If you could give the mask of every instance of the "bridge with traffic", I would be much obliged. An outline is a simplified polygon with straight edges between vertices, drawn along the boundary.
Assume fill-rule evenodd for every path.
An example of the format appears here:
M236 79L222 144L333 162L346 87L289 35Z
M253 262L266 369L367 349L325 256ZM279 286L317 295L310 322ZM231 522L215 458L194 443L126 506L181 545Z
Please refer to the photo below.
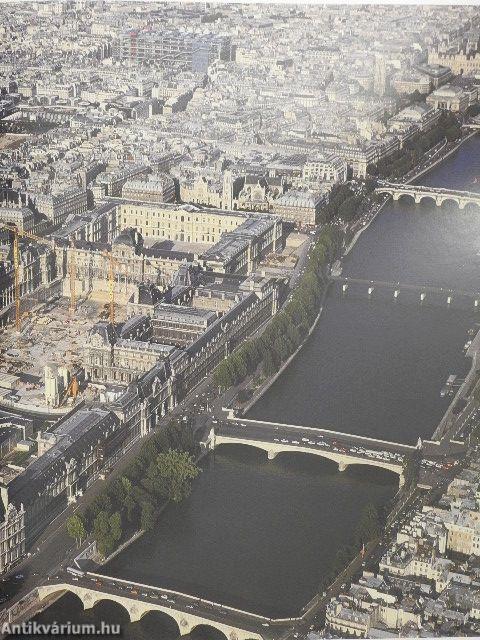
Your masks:
M338 432L321 428L314 428L231 417L218 421L211 429L208 441L208 445L212 450L222 445L239 444L260 449L266 452L269 460L283 453L301 453L319 456L331 460L337 464L340 472L352 465L364 465L381 468L398 475L400 488L404 482L404 464L407 456L418 450L415 446Z
M429 293L436 296L441 296L448 305L452 303L454 299L461 298L465 298L472 301L475 309L480 308L480 292L476 292L458 289L421 284L414 284L376 280L364 279L338 275L331 275L330 281L342 284L342 291L345 295L351 285L358 285L366 289L368 296L372 295L376 289L388 289L392 291L394 298L398 298L402 290L420 294L420 301L423 302Z
M137 622L144 616L151 613L167 616L176 622L179 634L184 637L198 627L209 627L221 632L229 640L269 640L277 638L299 619L293 618L278 620L272 619L183 593L125 580L101 574L67 569L64 575L57 577L57 581L44 584L38 587L38 597L40 601L60 596L68 592L78 596L85 610L93 608L97 603L105 600L117 603L125 609L129 616L131 622Z
M391 195L394 201L398 201L402 196L408 196L412 198L416 204L420 204L424 199L428 198L438 206L442 206L445 201L452 201L457 204L460 210L464 209L468 205L474 205L480 208L480 193L431 187L426 186L401 183L393 183L380 181L375 190L379 195Z

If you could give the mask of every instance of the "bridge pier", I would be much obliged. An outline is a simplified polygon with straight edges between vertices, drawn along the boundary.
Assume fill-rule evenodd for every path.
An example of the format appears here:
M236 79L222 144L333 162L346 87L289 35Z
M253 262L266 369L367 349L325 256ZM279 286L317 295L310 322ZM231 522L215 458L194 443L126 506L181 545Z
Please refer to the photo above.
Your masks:
M368 289L368 296L370 297L372 294L374 290L374 287L372 286L371 285Z
M92 593L88 592L87 592L82 595L83 594L78 594L81 599L83 603L84 609L85 610L93 608L98 601L98 598L95 598Z
M447 305L450 305L452 301L452 296L448 296L447 299Z
M142 615L144 612L140 611L138 607L134 605L128 609L130 620L132 623L137 622L141 619Z
M479 300L477 299L475 299L474 302L474 308L477 309L478 309L479 304Z
M344 283L342 286L342 293L345 295L348 289L348 284Z
M180 635L183 636L188 635L192 631L193 627L185 617L183 617L179 620L177 620L177 623L180 631Z
M399 291L398 289L394 291L394 298L397 299L399 295L400 291L400 289Z
M338 470L341 472L345 471L348 467L350 465L344 462L339 462L338 465Z
M422 292L420 295L420 302L422 303L424 301L426 297L426 293Z

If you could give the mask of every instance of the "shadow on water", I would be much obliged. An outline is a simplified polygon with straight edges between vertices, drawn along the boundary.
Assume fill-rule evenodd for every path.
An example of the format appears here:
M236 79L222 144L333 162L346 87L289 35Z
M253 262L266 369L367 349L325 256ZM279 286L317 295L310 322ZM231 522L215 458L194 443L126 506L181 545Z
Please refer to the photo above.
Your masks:
M337 548L349 541L365 505L370 502L381 508L397 492L397 477L377 469L353 466L341 473L331 462L312 456L282 455L268 462L265 453L248 448L224 448L204 461L202 474L195 483L191 496L179 505L168 507L151 533L146 534L104 568L111 575L185 592L274 617L293 616L316 593L321 577L331 568ZM267 420L324 427L414 443L419 435L430 435L450 400L440 397L439 392L449 373L464 374L469 365L462 350L467 330L480 318L467 310L400 304L354 299L344 300L329 296L322 321L301 353L256 407L253 415ZM419 208L391 202L365 233L344 262L344 274L353 277L477 290L480 260L480 215L472 210L461 211L448 204L439 208L427 203ZM150 615L132 625L123 610L104 602L84 613L76 597L66 596L38 618L45 620L121 619L127 640L178 640L178 631L167 618ZM473 179L480 174L480 142L474 139L428 176L421 177L420 183L478 191ZM210 629L204 629L207 640L215 640Z
M370 502L380 509L391 500L397 489L397 477L379 469L354 466L340 473L335 464L316 455L282 454L270 462L263 452L239 445L219 447L218 453L203 460L202 471L189 498L179 505L172 505L163 513L153 532L144 535L102 570L106 574L197 595L213 601L272 617L294 616L316 592L323 574L331 568L337 546L348 543L364 508ZM154 630L162 629L161 639L174 640L176 630L165 616L148 616L134 625L123 619L125 611L103 601L87 612L81 612L82 605L76 597L67 595L38 618L59 621L58 611L68 612L68 619L81 620L109 621L110 612L115 610L125 625L124 638L141 640Z

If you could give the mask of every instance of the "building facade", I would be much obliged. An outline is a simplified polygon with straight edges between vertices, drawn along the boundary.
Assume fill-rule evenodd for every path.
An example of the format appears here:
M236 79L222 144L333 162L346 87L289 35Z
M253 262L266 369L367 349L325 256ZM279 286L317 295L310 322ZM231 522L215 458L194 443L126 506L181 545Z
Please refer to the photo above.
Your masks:
M8 504L5 513L3 521L0 522L0 574L9 569L25 555L25 509L21 503L17 509L13 504Z
M90 486L98 476L98 472L125 444L131 436L125 426L113 412L99 408L81 409L61 420L52 434L43 433L39 437L41 447L45 452L20 473L4 468L1 473L0 482L0 492L4 507L7 511L11 503L17 510L25 509L25 521L26 541L29 545L45 528L61 512Z
M120 60L134 62L142 64L152 64L165 69L178 69L201 73L205 73L210 65L217 60L230 60L231 41L229 37L210 34L203 34L187 33L166 29L159 31L133 29L122 34L114 44L113 51L114 57Z

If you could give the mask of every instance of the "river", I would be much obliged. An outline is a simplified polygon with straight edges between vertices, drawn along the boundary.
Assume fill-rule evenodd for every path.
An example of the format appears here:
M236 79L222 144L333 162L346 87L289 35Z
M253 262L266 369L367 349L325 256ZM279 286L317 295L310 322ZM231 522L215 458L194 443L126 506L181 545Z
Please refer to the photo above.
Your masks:
M363 507L371 501L379 506L387 504L396 491L395 478L382 471L355 467L341 474L332 463L305 456L280 456L268 463L264 454L248 448L234 447L222 449L204 461L203 471L186 502L168 507L154 528L105 567L105 573L183 591L270 616L291 616L314 594L322 574L331 566L337 548L349 539ZM468 330L480 321L472 302L454 299L449 308L442 296L430 296L420 305L419 294L402 292L396 302L391 292L376 291L370 300L364 289L352 287L344 297L337 286L330 289L323 316L302 351L251 411L249 417L307 425L318 425L410 443L431 435L451 399L440 397L440 390L449 374L465 375L470 363L462 352ZM388 204L344 260L343 273L353 277L476 290L480 263L480 214L448 205L440 209L428 204L415 207L402 201ZM37 618L41 620L115 620L123 623L125 639L178 638L178 631L163 617L151 615L131 625L120 606L102 602L89 612L82 612L80 602L73 596L66 596ZM419 183L479 191L474 178L480 175L480 139L474 138ZM204 637L212 640L216 636L210 629Z

